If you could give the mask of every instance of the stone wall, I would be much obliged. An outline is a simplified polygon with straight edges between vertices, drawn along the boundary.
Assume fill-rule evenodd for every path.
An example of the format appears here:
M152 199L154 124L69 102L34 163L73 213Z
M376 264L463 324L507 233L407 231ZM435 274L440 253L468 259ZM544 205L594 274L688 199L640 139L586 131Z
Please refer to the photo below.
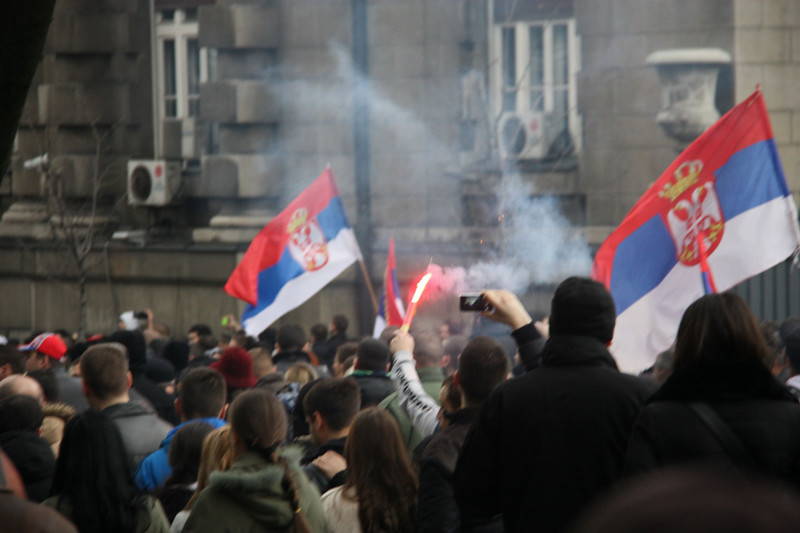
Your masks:
M581 40L582 66L579 78L578 99L584 125L584 146L580 164L581 190L587 195L587 223L593 226L616 226L636 201L677 155L674 143L662 131L654 120L661 106L661 92L656 69L645 64L646 57L656 50L672 48L718 48L733 53L733 4L731 0L710 0L699 2L681 2L674 0L575 0L577 31Z

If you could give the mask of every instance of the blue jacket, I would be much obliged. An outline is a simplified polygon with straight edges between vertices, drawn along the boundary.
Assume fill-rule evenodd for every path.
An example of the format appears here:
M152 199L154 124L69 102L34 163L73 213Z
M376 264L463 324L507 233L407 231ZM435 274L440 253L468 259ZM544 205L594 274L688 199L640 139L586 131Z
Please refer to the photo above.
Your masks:
M214 417L189 420L175 427L168 433L161 443L159 448L143 459L138 468L136 473L135 480L136 485L141 489L150 492L162 486L166 479L171 475L172 471L168 461L168 455L169 447L174 436L179 429L189 422L204 422L209 424L216 429L225 425L226 421Z

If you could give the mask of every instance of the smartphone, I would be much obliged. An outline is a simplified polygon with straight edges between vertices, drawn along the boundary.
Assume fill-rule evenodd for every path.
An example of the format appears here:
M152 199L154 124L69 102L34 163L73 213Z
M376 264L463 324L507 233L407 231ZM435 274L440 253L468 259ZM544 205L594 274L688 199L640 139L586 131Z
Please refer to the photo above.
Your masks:
M487 309L490 307L481 293L466 293L459 296L459 309L462 311L472 311L479 312Z

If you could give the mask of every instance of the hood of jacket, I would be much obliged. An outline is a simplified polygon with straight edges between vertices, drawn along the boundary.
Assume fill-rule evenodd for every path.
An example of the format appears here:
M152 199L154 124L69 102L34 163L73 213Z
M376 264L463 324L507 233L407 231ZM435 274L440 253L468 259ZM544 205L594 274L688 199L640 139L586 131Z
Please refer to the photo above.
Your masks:
M598 366L618 369L615 361L604 343L600 340L591 336L561 334L552 336L546 341L541 353L542 366L556 367L577 366Z
M229 471L211 473L209 480L209 486L224 493L239 504L242 510L255 522L262 525L267 530L281 530L288 527L293 521L294 515L289 496L282 486L284 470L281 465L268 462L264 457L252 452L246 452L237 458ZM287 449L280 453L296 476L304 475L299 470L299 450Z

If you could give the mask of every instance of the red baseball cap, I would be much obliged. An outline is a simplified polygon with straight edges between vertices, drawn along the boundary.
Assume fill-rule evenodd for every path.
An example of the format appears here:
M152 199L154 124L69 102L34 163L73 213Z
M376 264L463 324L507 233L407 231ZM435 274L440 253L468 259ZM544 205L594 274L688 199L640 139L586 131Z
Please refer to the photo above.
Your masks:
M18 346L18 351L36 351L58 361L62 359L67 350L66 346L62 339L57 334L51 333L42 333L36 337L28 344Z

